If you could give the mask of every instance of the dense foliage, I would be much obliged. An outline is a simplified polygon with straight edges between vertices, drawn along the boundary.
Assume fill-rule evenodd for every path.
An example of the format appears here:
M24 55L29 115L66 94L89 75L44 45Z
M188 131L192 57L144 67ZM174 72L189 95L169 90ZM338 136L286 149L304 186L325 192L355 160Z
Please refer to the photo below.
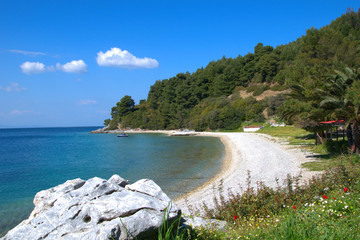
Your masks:
M324 78L335 70L342 70L346 67L357 69L360 65L360 13L349 9L347 13L321 29L312 28L306 31L306 35L288 44L275 47L265 46L261 43L257 44L253 53L233 58L224 57L219 60L210 62L205 68L200 68L193 73L180 73L171 78L156 82L151 87L146 101L142 100L137 106L124 104L129 107L124 113L121 109L123 99L113 108L111 114L112 118L104 122L112 128L117 128L120 122L122 127L156 129L192 128L197 130L236 129L245 121L262 121L267 117L283 115L289 112L287 121L295 121L292 117L296 113L301 117L309 112L319 114L318 119L325 117L319 109L319 105L321 101L312 89L326 89ZM267 98L253 98L269 90L281 90L300 87L305 91L299 91L308 101L298 98L285 98L278 94L274 94ZM239 95L241 89L246 89L253 95L246 98ZM130 96L126 96L128 101L132 100Z

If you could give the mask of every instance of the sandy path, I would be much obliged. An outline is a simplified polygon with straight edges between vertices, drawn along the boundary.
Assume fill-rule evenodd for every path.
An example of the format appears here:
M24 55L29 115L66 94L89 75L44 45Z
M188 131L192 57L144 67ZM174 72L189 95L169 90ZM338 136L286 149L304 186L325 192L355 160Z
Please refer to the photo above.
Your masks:
M182 198L175 200L176 204L181 208L184 214L191 214L189 206L193 209L199 209L204 201L210 207L214 206L213 200L214 192L218 187L221 180L223 180L224 192L226 198L228 197L227 188L236 193L241 192L243 188L247 188L247 183L248 171L250 171L251 179L251 185L256 187L256 183L260 181L271 187L277 187L276 178L281 186L289 173L292 176L301 176L306 179L317 173L307 171L301 168L302 162L312 161L305 154L298 149L290 148L277 142L273 138L264 135L244 133L201 133L201 135L208 136L220 137L225 146L226 154L222 171L204 186L187 195Z

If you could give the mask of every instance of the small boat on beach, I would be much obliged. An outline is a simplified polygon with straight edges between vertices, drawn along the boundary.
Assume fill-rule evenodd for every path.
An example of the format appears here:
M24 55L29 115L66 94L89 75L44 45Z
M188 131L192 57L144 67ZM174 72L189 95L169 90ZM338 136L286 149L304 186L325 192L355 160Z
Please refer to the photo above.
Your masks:
M185 129L181 131L177 131L170 134L170 136L194 136L198 134L199 133L194 132L196 131L191 130L191 131L187 129Z
M117 137L128 137L128 134L124 133L120 134L118 134Z

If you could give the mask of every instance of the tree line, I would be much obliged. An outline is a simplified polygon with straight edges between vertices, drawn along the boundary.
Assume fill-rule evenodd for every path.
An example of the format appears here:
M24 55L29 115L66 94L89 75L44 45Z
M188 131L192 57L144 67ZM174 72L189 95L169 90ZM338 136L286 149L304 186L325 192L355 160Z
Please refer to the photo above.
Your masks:
M346 13L321 29L312 28L307 30L305 35L290 43L275 48L258 43L254 48L254 52L234 58L228 58L224 57L216 61L211 61L206 67L202 67L191 73L180 73L171 78L157 81L151 86L146 100L142 100L136 105L131 96L124 96L111 110L111 119L106 119L104 123L111 129L122 127L153 129L168 129L189 128L197 130L237 129L244 122L259 122L264 121L266 117L281 117L291 123L306 119L318 120L332 117L321 111L325 104L319 104L326 99L319 98L321 94L314 89L325 90L329 87L329 76L352 69L357 69L360 65L360 12L349 9ZM276 94L261 100L256 100L255 96L271 88L274 92L287 89L292 90L292 94ZM246 98L241 96L240 90L252 91L252 96Z

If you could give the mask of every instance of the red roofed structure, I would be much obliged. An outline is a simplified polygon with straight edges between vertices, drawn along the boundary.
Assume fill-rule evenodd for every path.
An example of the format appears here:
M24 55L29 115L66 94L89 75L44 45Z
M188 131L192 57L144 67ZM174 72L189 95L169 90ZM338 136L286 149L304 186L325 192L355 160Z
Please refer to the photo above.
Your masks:
M334 124L344 125L344 122L346 121L342 120L333 120L331 121L323 121L318 123L323 124L331 124L336 125Z
M336 139L338 142L339 136L339 135L342 136L343 140L345 140L345 121L343 120L333 120L329 121L325 121L319 122L318 127L320 127L321 130L316 133L316 144L318 144L319 140L322 144L323 139L333 139L333 135L336 134Z

